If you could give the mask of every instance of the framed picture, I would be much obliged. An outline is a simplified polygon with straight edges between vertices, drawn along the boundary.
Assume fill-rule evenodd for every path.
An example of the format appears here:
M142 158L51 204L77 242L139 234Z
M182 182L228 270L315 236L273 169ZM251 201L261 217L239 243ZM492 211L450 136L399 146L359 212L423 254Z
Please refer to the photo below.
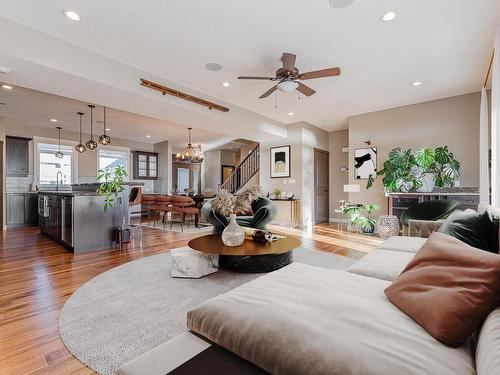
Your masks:
M372 147L368 148L356 149L354 151L354 159L355 163L354 168L354 175L355 179L367 179L371 173L373 178L376 178L377 168L377 147Z
M290 177L290 145L287 146L275 147L270 148L270 178L286 178Z

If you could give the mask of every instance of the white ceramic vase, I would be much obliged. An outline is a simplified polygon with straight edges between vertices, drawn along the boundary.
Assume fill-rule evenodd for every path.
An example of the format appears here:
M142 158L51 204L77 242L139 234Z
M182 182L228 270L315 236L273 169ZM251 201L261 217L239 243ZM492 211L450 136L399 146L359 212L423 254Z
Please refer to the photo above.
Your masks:
M236 215L231 213L230 218L230 223L226 227L222 233L222 239L223 243L227 246L240 246L244 242L245 236L243 228L237 224L236 219Z

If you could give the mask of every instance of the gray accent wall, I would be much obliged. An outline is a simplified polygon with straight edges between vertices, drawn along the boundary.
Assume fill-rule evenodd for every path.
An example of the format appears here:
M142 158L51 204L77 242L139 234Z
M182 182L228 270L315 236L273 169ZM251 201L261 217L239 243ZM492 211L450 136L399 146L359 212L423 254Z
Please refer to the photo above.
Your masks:
M349 193L349 201L357 203L377 203L383 208L377 214L386 214L389 203L384 195L381 179L377 178L373 187L369 191L365 188L367 180L355 180L353 168L353 157L354 149L365 147L365 141L370 139L372 146L377 147L378 155L378 169L382 168L384 162L390 150L396 147L410 148L414 151L424 147L435 147L448 144L450 150L461 163L461 175L460 182L461 186L478 186L479 182L478 164L479 160L479 129L480 93L474 93L437 100L349 117L349 184L361 183L361 193Z

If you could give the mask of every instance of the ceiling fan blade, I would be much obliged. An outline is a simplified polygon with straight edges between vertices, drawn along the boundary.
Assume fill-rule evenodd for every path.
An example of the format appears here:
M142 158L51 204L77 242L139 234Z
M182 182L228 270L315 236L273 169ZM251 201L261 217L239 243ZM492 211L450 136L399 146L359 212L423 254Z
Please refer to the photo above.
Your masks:
M298 76L298 79L305 80L310 79L321 78L326 77L337 76L341 74L340 68L336 67L337 68L332 68L315 71L303 73Z
M297 91L309 97L310 96L316 93L316 91L309 87L299 82L297 82L298 84Z
M283 63L283 68L287 70L288 71L293 72L295 68L296 56L295 54L287 53L283 53L281 60Z
M239 76L238 79L256 80L269 80L273 81L277 79L274 77L266 77L248 76Z
M277 85L274 86L259 97L260 99L265 98L266 98L275 91L277 90Z

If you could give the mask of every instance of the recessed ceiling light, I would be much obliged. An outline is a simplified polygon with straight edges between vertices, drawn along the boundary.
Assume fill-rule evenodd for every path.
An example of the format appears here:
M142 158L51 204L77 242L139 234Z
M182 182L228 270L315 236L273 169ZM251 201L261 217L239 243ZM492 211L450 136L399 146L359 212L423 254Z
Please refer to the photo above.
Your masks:
M11 90L14 88L10 85L6 84L2 84L1 87L7 90Z
M74 11L70 10L66 10L62 12L66 17L73 21L77 21L77 22L81 20L80 16Z
M294 112L289 112L288 115L290 116L294 116Z
M228 82L223 82L222 85L224 87L229 87L230 85L230 83Z
M111 129L109 128L105 128L106 131L111 131Z
M147 139L148 138L152 137L150 135L146 135Z
M54 118L51 118L50 121L53 122L58 122L58 120Z
M421 81L420 81L416 81L411 84L413 87L417 87L423 84L422 83Z
M205 66L206 69L210 71L219 71L223 68L222 67L220 64L216 63L207 63Z
M397 17L397 13L394 11L388 11L381 17L382 21L388 22L393 20Z

